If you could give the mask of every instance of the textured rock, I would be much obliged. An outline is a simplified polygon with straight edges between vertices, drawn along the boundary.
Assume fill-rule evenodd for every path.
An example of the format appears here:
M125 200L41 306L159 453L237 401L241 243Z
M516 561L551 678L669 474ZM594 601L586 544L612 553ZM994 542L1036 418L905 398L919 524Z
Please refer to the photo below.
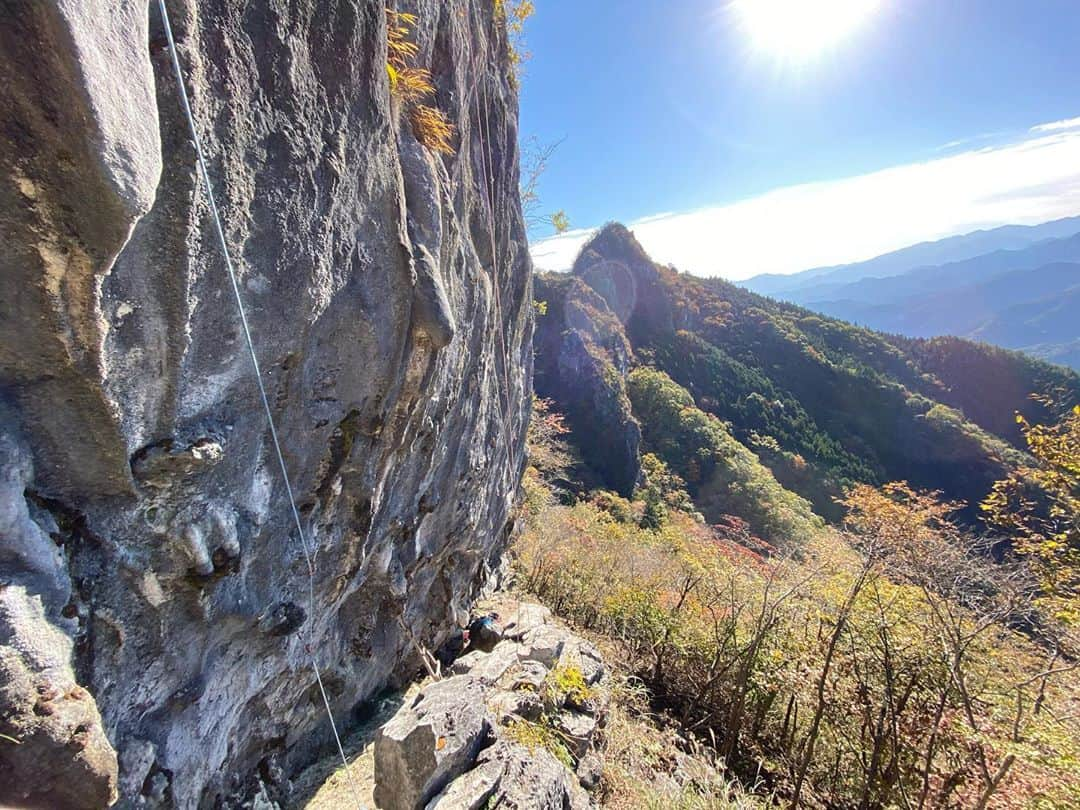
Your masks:
M502 741L482 753L476 767L451 784L427 805L426 810L476 810L480 808L515 810L585 810L591 806L587 795L572 773L550 753L542 749L531 750L523 746Z
M506 772L506 764L502 759L484 756L483 761L451 783L426 805L426 810L488 810L492 805L492 798L501 780Z
M610 309L625 327L634 343L644 342L650 335L669 332L676 327L670 303L664 294L657 268L628 228L618 223L609 223L596 233L584 247L575 261L572 273L583 280L604 299ZM686 324L679 324L676 328L685 328Z
M552 613L550 609L542 605L531 603L520 603L508 618L504 628L504 636L511 638L519 638L526 632L536 627L552 621Z
M588 796L572 772L547 751L539 748L533 749L501 741L481 755L479 767L490 771L493 767L490 763L496 763L502 772L497 784L487 795L487 807L517 810L585 810L591 806ZM439 810L452 810L469 804L440 803L435 805Z
M495 646L490 652L478 650L467 653L452 664L451 671L457 674L468 673L489 683L495 683L514 665L518 663L519 649L518 645L509 641L503 641Z
M559 715L556 726L574 758L580 760L589 750L592 745L597 728L597 720L591 715L575 711L564 711Z
M530 272L517 192L516 97L509 78L506 43L487 0L426 0L406 6L417 14L418 62L432 69L437 102L458 128L454 155L436 155L417 144L387 86L383 2L169 0L173 26L306 534L316 554L314 601L265 424L178 99L155 5L124 0L43 0L9 5L0 32L0 173L0 428L28 452L2 496L0 557L4 575L40 602L39 619L68 638L72 668L120 761L102 784L120 784L123 807L228 806L233 797L255 795L267 773L292 772L323 751L331 738L309 659L315 656L339 721L386 684L412 675L419 662L405 628L433 650L464 613L504 542L508 512L521 467L531 372ZM66 776L78 757L42 748L41 767ZM7 694L2 710L25 716L27 696Z
M618 318L612 313L603 297L579 278L552 274L536 279L536 298L547 303L547 313L538 319L535 340L537 362L535 380L538 395L556 400L567 418L575 445L584 449L584 456L592 460L597 481L586 484L614 489L624 495L630 496L638 480L640 429L632 414L624 380L633 354Z
M4 785L5 801L21 807L96 809L110 804L117 797L117 755L106 737L96 705L90 695L76 683L70 663L73 640L46 619L40 599L29 594L22 586L11 585L0 588L0 708L0 731L5 754L0 761L0 785Z
M675 324L671 303L662 286L657 268L625 226L610 222L588 241L575 261L571 274L549 273L535 278L535 298L546 303L547 314L538 319L534 342L536 354L536 394L555 401L557 409L566 415L573 445L582 451L583 460L596 480L582 480L583 489L609 488L629 497L639 480L641 429L633 415L626 389L626 378L634 358L633 345L647 344L652 336L668 334L689 324Z
M593 646L552 620L549 610L533 604L509 605L501 601L502 614L511 617L501 628L504 639L490 652L474 651L453 662L454 677L424 685L414 701L400 708L375 739L374 796L377 807L388 810L473 810L477 808L506 808L510 810L563 810L593 806L582 785L596 786L603 765L598 752L598 730L605 720L608 702L603 661ZM565 693L555 667L579 667L582 661L591 664L593 679L586 695Z
M550 669L555 667L571 634L563 627L552 624L545 624L529 631L523 636L519 656L522 661L532 661L537 662Z
M464 675L434 683L421 692L413 703L396 714L379 732L374 747L376 782L374 797L377 805L385 810L413 810L424 805L450 781L468 768L486 742L491 728L486 705L486 691L482 682Z
M565 645L560 655L559 666L565 667L572 666L580 670L587 685L593 685L599 682L606 674L606 668L599 652L593 644L577 638Z

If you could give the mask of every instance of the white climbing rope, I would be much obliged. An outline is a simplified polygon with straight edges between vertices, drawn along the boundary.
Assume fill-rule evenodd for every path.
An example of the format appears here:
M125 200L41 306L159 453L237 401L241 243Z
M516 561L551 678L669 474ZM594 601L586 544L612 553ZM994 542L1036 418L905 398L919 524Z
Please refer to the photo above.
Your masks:
M309 656L336 745L358 808L366 810L346 756L315 655L310 628L315 618L314 584L315 580L314 560L303 528L262 376L240 291L237 275L233 266L223 226L216 203L206 161L183 79L183 75L166 5L164 0L158 0L163 27L168 43L180 98L197 154L197 161L206 191L215 228L219 239L251 363L269 428L270 434L308 571L308 629L302 633L306 637L305 650Z
M481 55L482 67L477 64L470 39L466 39L467 61L474 75L473 82L466 96L465 109L471 111L471 105L475 100L477 113L476 123L480 144L480 170L483 176L483 182L479 184L487 210L487 232L490 240L491 260L491 280L498 349L502 351L502 374L503 392L498 401L499 411L499 426L507 464L507 475L513 476L514 466L510 450L508 431L510 416L509 352L502 327L503 323L503 312L500 299L499 261L496 234L496 215L494 205L494 186L493 161L491 155L487 92L489 52L486 44ZM500 373L497 351L495 352L494 373L498 377ZM483 104L477 91L478 87L483 91ZM478 29L483 27L482 22L477 24Z

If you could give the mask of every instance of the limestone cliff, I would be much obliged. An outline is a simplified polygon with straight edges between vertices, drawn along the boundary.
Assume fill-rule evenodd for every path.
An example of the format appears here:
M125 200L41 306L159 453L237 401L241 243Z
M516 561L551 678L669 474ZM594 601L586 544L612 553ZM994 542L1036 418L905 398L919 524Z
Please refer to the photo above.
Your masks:
M671 315L659 286L655 266L623 225L610 223L593 237L578 256L570 274L549 273L535 278L535 296L546 312L538 321L535 337L536 361L535 382L538 395L553 399L567 418L574 440L593 479L586 485L610 488L625 496L631 495L639 479L641 430L633 415L626 388L626 376L635 358L630 336L655 329L658 317L670 329Z
M517 191L516 100L504 34L489 0L418 0L401 6L417 16L418 63L431 69L437 104L456 126L455 153L441 156L419 145L387 84L385 3L356 0L169 0L173 28L306 533L315 549L314 616L309 609L307 568L291 520L175 85L156 5L134 0L43 0L5 4L0 40L0 442L4 455L0 506L0 732L22 744L0 743L1 802L46 807L99 807L117 791L123 807L226 807L257 792L275 800L288 773L326 749L330 734L309 661L308 633L339 721L416 664L409 634L434 647L474 596L502 545L521 464L531 373L531 275Z

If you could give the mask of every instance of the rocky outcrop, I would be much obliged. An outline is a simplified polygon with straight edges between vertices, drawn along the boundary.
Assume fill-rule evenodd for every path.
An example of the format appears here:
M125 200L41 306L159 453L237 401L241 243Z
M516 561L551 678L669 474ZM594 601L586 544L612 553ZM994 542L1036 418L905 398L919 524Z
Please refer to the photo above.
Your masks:
M552 275L535 278L535 297L546 304L546 312L537 319L535 387L538 395L556 401L559 410L565 414L575 445L582 449L596 480L586 483L590 486L609 488L628 496L636 485L640 463L639 459L640 429L632 415L624 381L633 355L622 325L601 296L580 278Z
M410 636L436 648L481 586L505 539L510 504L521 469L531 370L530 271L517 193L516 104L503 29L485 0L423 0L402 5L416 15L417 62L432 70L437 104L457 127L453 155L436 154L418 144L387 85L384 2L168 0L174 30L302 521L316 563L312 587L276 464L178 98L156 5L132 0L44 0L10 7L0 28L0 174L0 429L7 469L0 498L0 641L0 733L19 740L18 755L0 739L0 803L55 807L103 806L115 790L123 807L223 807L254 792L274 800L277 779L323 752L331 737L310 661L316 659L339 722L387 683L412 675L417 662ZM23 779L29 761L50 780Z
M463 810L467 808L514 808L518 810L584 810L592 805L585 788L595 786L599 768L598 744L607 706L607 670L596 648L553 621L549 610L536 604L503 603L502 639L490 651L474 650L453 662L448 678L427 684L380 729L374 745L374 801L381 810Z
M644 344L655 336L671 332L676 326L669 297L661 281L658 269L628 228L618 223L608 223L589 240L575 261L572 272L583 280L601 296L626 330L634 345Z
M630 337L672 330L672 316L655 266L627 228L612 222L599 231L583 248L569 275L551 273L535 277L535 297L546 311L538 320L534 343L536 350L535 384L538 395L552 399L567 418L574 442L597 480L584 482L587 488L608 487L625 496L631 495L639 478L641 430L632 414L624 380L634 359Z

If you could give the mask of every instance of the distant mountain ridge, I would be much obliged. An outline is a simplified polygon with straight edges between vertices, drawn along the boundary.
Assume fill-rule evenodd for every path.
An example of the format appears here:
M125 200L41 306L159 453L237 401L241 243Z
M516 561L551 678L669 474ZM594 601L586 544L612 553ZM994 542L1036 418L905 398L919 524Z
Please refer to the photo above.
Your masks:
M808 504L820 518L839 518L835 498L856 482L878 484L901 479L967 504L970 518L994 481L1024 461L1016 411L1039 423L1054 417L1031 393L1070 403L1080 400L1080 375L994 346L950 338L922 339L883 335L756 294L719 279L701 279L652 262L626 228L608 224L584 247L571 272L536 275L533 296L543 305L534 336L534 389L564 415L583 465L578 474L586 489L611 489L627 497L638 486L641 454L655 453L686 481L691 497L711 523L733 514L769 543L813 529Z
M814 268L791 274L760 274L741 282L741 286L763 295L786 297L780 294L821 284L840 285L866 278L882 278L902 274L914 269L956 262L1001 250L1018 250L1047 239L1058 239L1080 233L1080 215L1031 226L1007 225L920 243L875 257L861 262Z
M1080 327L1073 313L1080 297L1080 218L1071 218L1032 227L1011 226L915 246L858 264L808 271L790 278L785 289L778 289L785 282L775 277L757 277L744 283L747 288L876 330L913 337L960 336L1021 350L1053 362L1080 368ZM931 255L953 255L996 244L993 250L942 264L903 267L906 262L919 261ZM1021 247L1001 248L1001 244L1034 239Z

